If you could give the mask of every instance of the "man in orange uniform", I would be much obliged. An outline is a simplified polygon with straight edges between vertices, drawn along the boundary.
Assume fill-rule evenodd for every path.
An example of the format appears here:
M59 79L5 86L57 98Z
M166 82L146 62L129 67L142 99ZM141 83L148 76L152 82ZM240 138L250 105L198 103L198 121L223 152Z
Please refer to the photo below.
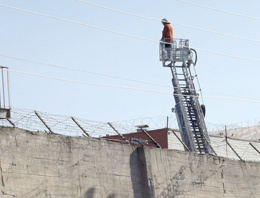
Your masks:
M173 31L172 26L171 26L169 21L165 18L164 17L161 21L164 26L164 28L162 34L162 38L161 40L168 43L173 43ZM165 46L166 48L171 47L171 44L165 44Z
M173 31L172 26L171 26L169 21L165 18L164 17L161 21L164 26L164 28L162 32L162 37L161 41L164 42L168 42L166 43L162 43L162 46L163 44L166 51L166 53L165 55L163 51L163 55L166 58L164 59L169 59L173 58L171 56L171 50L172 44L169 43L173 43Z

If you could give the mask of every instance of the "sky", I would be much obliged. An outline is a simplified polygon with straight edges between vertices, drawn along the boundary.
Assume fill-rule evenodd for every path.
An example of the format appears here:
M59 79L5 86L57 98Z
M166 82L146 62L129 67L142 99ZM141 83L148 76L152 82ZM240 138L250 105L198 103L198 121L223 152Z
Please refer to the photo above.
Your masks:
M92 120L105 121L116 121L156 116L173 116L171 109L176 105L172 95L171 73L169 68L164 68L159 60L159 41L161 37L163 27L159 20L166 17L172 24L175 38L189 39L191 47L197 51L198 57L196 68L206 110L206 123L225 124L252 122L256 123L260 122L259 110L260 104L259 79L260 69L259 43L260 27L259 1L225 0L188 0L186 1L216 9L230 11L226 13L177 0L144 0L140 1L134 0L95 0L78 1L74 0L11 0L0 0L0 65L9 67L10 73L11 104L13 108L21 108L42 111L57 114L74 116ZM103 8L111 8L145 17L139 17ZM94 3L103 7L94 6L86 3ZM240 16L232 13L238 13L245 16ZM199 88L196 83L194 87Z

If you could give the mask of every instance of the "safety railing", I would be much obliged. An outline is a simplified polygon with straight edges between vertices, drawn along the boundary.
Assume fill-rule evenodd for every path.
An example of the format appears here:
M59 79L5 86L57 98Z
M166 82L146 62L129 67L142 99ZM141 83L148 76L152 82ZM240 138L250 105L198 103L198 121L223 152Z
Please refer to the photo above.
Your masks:
M160 61L164 61L163 62L167 61L171 61L182 62L190 59L191 57L190 58L189 40L187 39L169 39L165 38L167 39L162 39L159 46L159 53Z

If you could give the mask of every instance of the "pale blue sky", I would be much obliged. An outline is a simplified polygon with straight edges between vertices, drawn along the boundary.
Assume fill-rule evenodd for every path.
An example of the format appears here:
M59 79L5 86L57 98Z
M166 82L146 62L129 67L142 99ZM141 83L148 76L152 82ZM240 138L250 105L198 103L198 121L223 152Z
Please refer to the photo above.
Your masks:
M169 68L163 68L158 56L158 43L124 36L80 25L15 10L0 6L0 65L8 66L11 70L15 70L77 81L119 86L123 86L172 93L172 87L163 87L122 80L80 72L60 69L38 64L8 58L3 55L83 70L159 84L171 86L171 74ZM198 62L196 67L204 97L204 102L207 109L206 122L220 124L238 123L255 120L259 120L260 95L259 91L260 79L260 61L245 60L217 55L199 50L203 49L236 56L259 59L259 42L238 39L176 25L177 24L187 25L232 35L258 40L260 33L260 20L247 18L219 12L187 4L174 0L163 0L159 1L149 0L113 0L107 1L103 0L89 1L89 2L157 19L166 18L173 23L174 37L190 39L190 46L198 50ZM171 110L175 103L172 95L133 90L85 85L37 77L11 72L11 94L13 107L33 109L58 114L71 115L93 120L108 121L114 121L161 115L172 115ZM163 26L160 22L123 14L85 4L74 0L11 0L0 0L0 4L11 6L71 20L153 40L160 40ZM192 2L211 7L252 16L260 17L259 10L260 2L256 0L247 1L237 0L226 1L222 0L189 0ZM231 98L224 95L213 95L207 92L211 92L255 98L258 103L212 98L205 96Z

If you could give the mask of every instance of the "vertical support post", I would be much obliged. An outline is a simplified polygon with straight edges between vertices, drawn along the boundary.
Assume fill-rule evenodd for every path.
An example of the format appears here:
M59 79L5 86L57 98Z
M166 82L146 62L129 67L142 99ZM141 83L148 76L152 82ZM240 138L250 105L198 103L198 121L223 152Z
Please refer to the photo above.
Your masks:
M10 80L9 72L9 68L7 68L7 81L8 85L7 83L8 93L8 100L9 104L7 105L9 105L9 109L11 109L11 100L10 87L10 82L9 78Z
M225 127L225 135L226 149L226 156L228 159L228 152L227 147L228 149L227 144L227 133L226 124Z
M49 131L50 133L54 133L51 129L40 116L36 110L35 113L36 115L46 127Z
M71 118L78 127L89 137L90 137L90 136L84 129L75 119L76 118L72 117Z
M0 119L5 119L10 118L10 111L11 107L10 96L9 77L9 68L4 66L0 66L0 102Z
M2 84L0 87L0 108L2 108ZM0 67L1 70L3 70L3 67Z
M169 126L169 117L167 115L167 126L166 126L168 130Z
M3 102L4 108L6 108L5 101L5 87L4 78L3 67L1 71L2 76L2 80L3 90Z

